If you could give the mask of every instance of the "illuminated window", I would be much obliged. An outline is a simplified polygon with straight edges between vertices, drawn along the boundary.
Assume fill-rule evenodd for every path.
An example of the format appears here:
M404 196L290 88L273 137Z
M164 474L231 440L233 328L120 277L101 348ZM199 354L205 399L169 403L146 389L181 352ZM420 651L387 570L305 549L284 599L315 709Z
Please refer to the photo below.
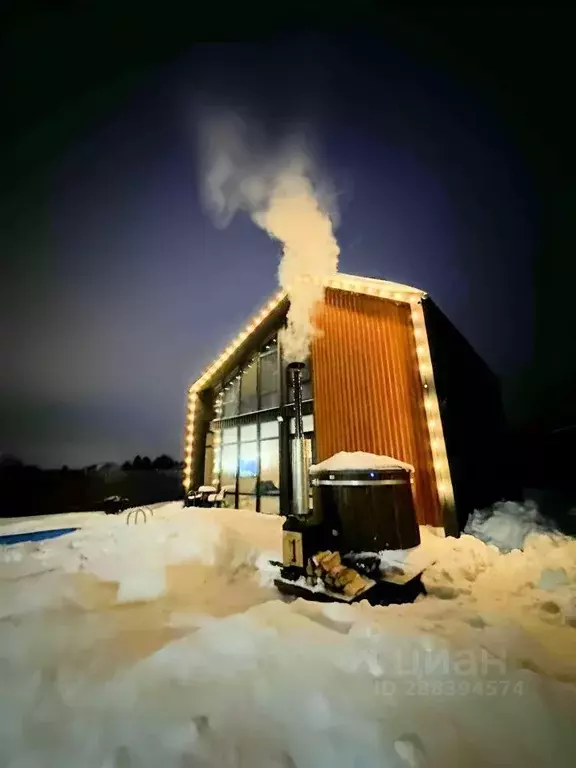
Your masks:
M279 436L279 422L275 417L274 419L261 422L260 427L260 436L262 440Z
M222 432L222 443L227 444L236 443L238 438L238 430L236 426L226 427Z
M250 424L245 424L240 427L240 441L244 442L257 441L257 425L254 423Z
M274 496L279 495L280 487L279 446L279 440L275 438L260 441L260 492L261 496Z
M250 413L258 410L258 371L257 358L255 358L242 373L241 381L240 402L240 413Z
M302 417L302 421L303 429L304 433L309 433L314 431L314 419L313 414L309 414ZM290 422L290 432L292 436L295 432L295 420L293 417Z
M222 487L236 486L236 481L238 469L238 447L237 443L228 445L224 445L222 449L222 458L221 483Z
M227 384L226 384L223 392L222 413L223 419L238 415L239 379L233 379Z
M280 514L280 439L281 425L277 418L278 410L265 413L269 409L278 409L281 404L281 394L284 390L281 374L285 369L280 363L277 341L273 339L256 353L251 361L232 374L231 378L216 392L214 429L218 429L219 419L224 419L210 459L213 463L215 483L218 479L221 487L233 490L227 502L241 509L249 509L266 514ZM302 374L303 397L306 401L312 398L312 374L309 360ZM312 416L308 414L304 418L304 428L308 438L312 438L314 426ZM289 402L293 402L293 394L290 389L286 393ZM288 423L286 427L293 435L294 427ZM307 448L313 444L307 439Z
M279 376L278 367L278 357L276 348L272 348L270 351L263 353L260 359L260 409L264 409L278 407L280 400Z
M241 443L240 448L239 475L238 485L239 493L244 494L256 494L258 473L258 444L255 440L254 442Z

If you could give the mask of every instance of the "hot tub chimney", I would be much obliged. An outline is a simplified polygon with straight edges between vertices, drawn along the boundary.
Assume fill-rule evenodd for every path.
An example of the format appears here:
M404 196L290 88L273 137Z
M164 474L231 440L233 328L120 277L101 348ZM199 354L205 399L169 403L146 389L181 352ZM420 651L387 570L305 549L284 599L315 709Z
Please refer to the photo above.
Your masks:
M302 374L305 364L300 362L289 363L288 369L292 378L294 398L295 433L292 446L292 513L296 516L301 517L309 514L309 493L303 429L302 410Z

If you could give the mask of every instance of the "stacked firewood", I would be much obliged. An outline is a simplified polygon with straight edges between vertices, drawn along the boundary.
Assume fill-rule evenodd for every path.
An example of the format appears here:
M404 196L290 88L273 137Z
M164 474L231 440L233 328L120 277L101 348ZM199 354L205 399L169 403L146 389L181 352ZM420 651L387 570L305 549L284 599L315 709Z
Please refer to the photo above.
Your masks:
M309 562L308 569L309 576L320 578L328 588L336 592L341 592L348 597L354 597L374 584L372 580L362 577L355 569L342 565L340 552L325 551L317 553Z

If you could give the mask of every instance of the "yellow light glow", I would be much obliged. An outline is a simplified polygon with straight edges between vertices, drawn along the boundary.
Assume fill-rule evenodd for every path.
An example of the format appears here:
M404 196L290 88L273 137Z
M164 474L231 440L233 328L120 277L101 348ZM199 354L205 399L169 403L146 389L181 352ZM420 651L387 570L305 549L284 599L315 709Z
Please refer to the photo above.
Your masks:
M441 481L438 485L438 490L440 495L445 496L446 496L451 493L452 488L451 487L451 483L447 482L449 481L443 480L445 481Z
M424 388L424 402L431 448L438 495L443 508L450 509L454 502L453 491L438 401L434 385L434 376L421 300L422 296L413 293L410 297L411 301L411 311L419 370L421 381Z

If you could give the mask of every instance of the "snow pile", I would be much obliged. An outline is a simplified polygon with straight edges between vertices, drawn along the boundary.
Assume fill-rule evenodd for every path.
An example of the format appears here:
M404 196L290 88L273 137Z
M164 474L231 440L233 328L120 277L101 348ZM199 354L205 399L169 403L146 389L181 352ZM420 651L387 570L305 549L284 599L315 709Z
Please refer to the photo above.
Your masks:
M352 766L483 766L572 765L576 742L576 706L575 627L570 624L568 605L576 586L576 542L557 536L529 535L523 551L505 554L469 535L457 540L423 533L421 548L433 562L426 575L432 594L411 605L383 607L281 601L270 583L276 571L267 560L280 557L282 519L233 510L181 509L180 505L164 505L146 525L128 527L122 516L61 539L6 548L0 563L0 667L1 671L0 764L6 768L68 766L103 768L239 768L348 768Z
M516 549L522 549L526 537L533 532L548 532L551 528L539 513L537 506L533 501L527 501L524 505L513 502L501 502L488 509L474 512L470 517L465 528L465 533L471 534L487 544L493 544L503 551L510 551Z
M358 452L340 452L320 463L313 465L309 468L309 473L317 473L327 471L331 472L396 469L399 468L404 469L410 472L414 472L414 467L409 464L387 456L381 456L369 453L357 451Z

